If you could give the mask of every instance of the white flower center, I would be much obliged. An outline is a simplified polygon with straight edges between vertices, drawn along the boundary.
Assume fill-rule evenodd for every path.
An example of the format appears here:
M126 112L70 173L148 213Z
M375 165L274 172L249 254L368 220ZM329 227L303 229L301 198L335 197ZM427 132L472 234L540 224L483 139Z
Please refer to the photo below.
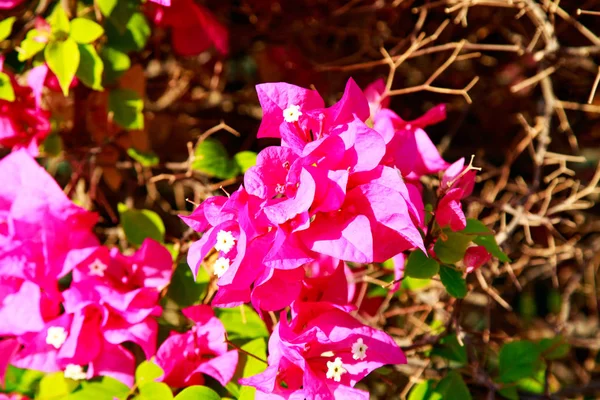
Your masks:
M328 370L326 376L328 379L332 379L336 382L340 382L342 374L346 373L347 372L343 367L342 361L340 357L337 357L333 362L328 360L327 364Z
M283 112L284 120L289 123L298 122L299 118L303 113L300 111L300 107L298 105L290 104Z
M63 345L67 338L67 334L66 330L62 327L53 326L53 327L48 328L47 333L46 339L46 343L53 346L54 348L59 349Z
M69 378L75 380L82 380L86 379L87 375L83 370L82 366L73 364L68 364L65 369L64 372L64 376L65 378Z
M96 276L103 277L105 272L108 266L98 259L96 259L90 264L89 265L89 274L93 276Z
M359 338L356 342L352 344L352 349L351 349L354 361L355 360L363 360L367 357L366 355L366 351L369 347L364 343L362 338Z
M234 237L229 231L220 230L217 234L217 241L214 247L218 251L222 252L226 254L234 247L236 239Z
M224 257L220 257L215 261L214 266L214 274L219 278L223 276L228 269L230 265L230 261L229 259Z

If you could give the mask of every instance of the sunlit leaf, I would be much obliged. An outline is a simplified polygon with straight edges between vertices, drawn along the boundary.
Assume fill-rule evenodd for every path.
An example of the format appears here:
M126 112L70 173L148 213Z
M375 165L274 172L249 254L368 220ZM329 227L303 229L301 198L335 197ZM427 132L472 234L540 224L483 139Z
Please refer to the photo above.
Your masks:
M95 90L103 90L102 85L102 77L104 66L102 59L98 55L94 47L88 44L79 44L80 58L79 66L77 70L76 75L83 84Z
M165 228L164 224L160 217L154 212L150 210L140 210L130 209L124 204L120 203L118 206L121 224L123 228L128 241L135 245L141 245L145 238L150 238L160 242L164 241Z
M144 119L142 111L144 106L143 101L140 97L137 92L127 89L114 89L110 91L109 96L108 105L109 111L113 113L113 120L122 127L130 130L143 129L144 125Z
M70 37L78 43L84 44L88 44L98 39L105 32L101 25L89 19L83 18L76 18L71 21Z
M0 71L0 100L5 100L11 102L15 101L15 94L14 89L12 85L10 77L5 73Z

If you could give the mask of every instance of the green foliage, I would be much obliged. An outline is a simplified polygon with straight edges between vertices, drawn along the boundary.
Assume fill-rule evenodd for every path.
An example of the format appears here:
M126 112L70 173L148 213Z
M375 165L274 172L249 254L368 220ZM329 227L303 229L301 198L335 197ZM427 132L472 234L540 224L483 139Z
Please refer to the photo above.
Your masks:
M113 119L117 124L126 129L132 130L139 129L143 129L144 125L143 108L143 101L135 91L127 89L114 89L109 92L108 107L109 111L113 113Z
M65 378L63 372L56 372L44 376L40 382L36 399L45 400L66 398L77 386L78 382Z
M529 341L522 340L507 343L502 346L499 355L499 378L501 382L506 383L516 382L521 379L533 376L539 367L541 361L540 356L541 352L539 346Z
M234 155L234 160L243 174L252 166L256 165L257 155L255 152L249 151L243 151Z
M69 34L70 30L70 22L68 17L61 3L57 3L49 17L48 15L47 21L51 28L54 39L62 40Z
M100 56L104 64L104 74L105 84L112 84L124 73L130 68L131 62L128 55L110 46L104 46L100 52Z
M247 343L241 347L241 349L263 360L268 359L266 354L267 348L264 338L259 338ZM266 368L267 364L251 356L247 356L246 363L243 370L243 377L249 377L263 372ZM251 400L255 398L256 388L248 386L242 386L238 400Z
M228 334L229 340L243 339L247 340L251 339L267 337L269 336L266 326L255 311L250 307L244 304L242 307L232 308L219 308L215 309L216 315L222 322Z
M0 41L2 41L8 38L11 34L13 25L16 19L17 18L13 16L3 19L0 23Z
M503 262L510 262L510 258L501 250L495 239L493 232L486 227L482 222L476 219L467 219L467 227L462 232L464 233L477 234L473 241L475 243L485 247L488 252Z
M460 298L464 298L467 293L467 287L465 279L462 276L461 272L453 268L448 266L442 265L439 272L442 283L446 289L449 294L454 297Z
M221 179L227 179L235 176L240 173L240 168L236 162L230 158L222 143L214 139L208 138L196 144L195 153L195 158L192 164L192 168L205 174L211 177L215 177Z
M15 93L9 76L5 73L0 71L0 100L5 100L11 102L15 101Z
M19 393L32 397L34 396L36 390L40 380L44 377L44 373L39 371L30 370L17 368L13 366L9 365L4 378L4 385L3 389L8 393L12 392Z
M124 384L114 378L106 377L102 377L100 381L90 381L82 382L82 388L70 394L67 398L67 400L87 400L91 399L98 400L112 400L116 398L121 399L125 398L129 392L130 389Z
M168 290L167 296L181 307L186 307L198 303L206 291L210 278L208 274L204 268L200 268L196 280L195 280L192 272L184 259L177 266L172 277Z
M559 335L554 337L541 339L538 344L538 348L542 357L547 360L555 360L563 358L567 356L570 350L570 345L562 335Z
M117 4L118 0L96 0L95 2L103 15L106 17L110 16Z
M160 160L158 156L153 152L143 152L139 151L134 148L129 148L126 153L133 159L145 167L150 167L158 165Z
M437 382L433 380L424 381L415 386L411 391L407 400L470 400L472 397L461 375L455 371L450 371L441 381Z
M467 248L474 236L456 232L449 231L445 233L446 239L439 238L434 245L434 250L437 257L444 263L453 264L459 261L463 258Z
M137 385L141 387L147 383L152 382L164 375L164 371L162 368L152 361L144 361L137 366L135 373L135 380Z
M464 381L462 377L458 372L454 371L450 371L438 384L435 389L435 392L441 395L443 400L468 400L472 399L467 386Z
M104 64L93 46L88 44L79 44L78 46L80 54L80 62L76 74L80 81L87 86L95 90L103 91L102 82L102 76L104 68Z
M402 279L400 287L403 289L407 290L414 291L425 288L426 287L430 284L431 280L432 279L420 279L414 278L407 276L406 276Z
M134 398L140 400L168 400L173 399L173 394L171 390L167 384L160 382L148 382L139 386L139 395Z
M118 210L122 227L129 242L138 246L147 238L151 238L159 242L164 242L165 227L163 222L159 215L150 210L141 210L129 209L125 204L119 203Z
M177 400L200 400L198 399L207 400L220 400L221 398L215 391L205 386L191 386L181 391L175 398Z
M404 271L405 275L415 278L422 279L430 278L437 274L439 270L439 265L437 261L432 258L429 258L424 252L419 249L417 249L410 254L407 261Z
M151 33L151 30L146 18L142 13L134 12L126 22L124 31L121 29L118 21L110 19L107 21L106 30L109 43L116 49L123 52L138 51L144 48Z
M48 40L49 36L47 32L43 32L36 29L32 29L27 32L25 39L21 42L18 51L18 60L22 62L27 60L33 57L38 53L43 50L46 46L46 41Z
M105 32L101 25L89 19L83 18L76 18L71 21L71 26L70 37L78 43L83 44L88 44L98 39Z
M466 348L459 343L455 333L453 334L442 337L439 342L434 348L429 355L442 357L448 360L457 362L462 365L466 365L468 361L467 355Z
M68 94L69 87L78 69L80 61L80 54L78 45L73 39L68 38L63 41L57 41L49 43L45 48L44 53L46 62L50 70L55 73L63 93L66 97Z

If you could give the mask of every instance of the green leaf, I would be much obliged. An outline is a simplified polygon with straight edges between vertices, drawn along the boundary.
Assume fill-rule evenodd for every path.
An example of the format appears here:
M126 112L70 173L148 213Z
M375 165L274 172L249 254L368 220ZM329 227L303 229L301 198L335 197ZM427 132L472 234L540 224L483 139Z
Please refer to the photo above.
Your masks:
M68 38L64 41L58 41L49 43L45 48L44 55L49 68L56 75L64 95L68 96L69 87L78 69L80 61L80 54L78 46L76 42L70 38Z
M117 4L118 0L96 0L95 2L103 15L106 17L110 16L114 9Z
M247 343L241 347L242 350L263 360L267 359L266 351L267 349L265 340L262 338L258 338ZM266 369L267 365L265 362L260 361L253 357L247 356L245 365L243 371L243 377L246 378L261 373ZM242 386L238 400L252 400L255 398L256 388L249 386Z
M406 276L402 279L400 288L407 290L414 291L427 287L430 283L432 279L420 279L414 278L407 276Z
M44 141L42 145L42 151L47 155L56 157L62 152L63 146L62 139L58 133L52 132Z
M164 375L164 370L154 362L146 360L139 364L135 372L135 381L139 387L144 385L149 382L153 382L157 379Z
M179 393L175 398L175 400L200 400L198 399L207 400L221 400L220 396L213 390L205 386L190 386Z
M167 384L160 382L147 382L139 387L140 396L138 398L141 400L168 400L173 399L173 394L171 390Z
M68 34L70 30L70 24L68 16L61 3L59 2L54 8L51 14L46 19L52 29L52 33L59 39L63 39L62 35Z
M543 363L540 363L537 367L537 369L531 377L526 377L518 380L516 385L519 390L539 394L544 394L544 387L545 371L543 367Z
M453 264L459 261L463 258L467 248L474 236L456 232L451 232L451 231L444 234L447 236L446 240L438 239L435 244L434 249L436 256L444 263Z
M433 355L445 358L445 359L458 362L462 365L466 365L468 361L466 349L464 346L461 346L457 339L456 334L451 334L440 339L439 344L434 347L430 354Z
M159 164L159 157L153 152L147 152L149 153L139 151L134 148L127 149L127 154L133 159L145 167L150 167L155 166Z
M236 176L240 171L238 166L229 156L224 146L219 141L209 138L198 143L195 150L195 158L192 164L192 168L201 172L211 177L215 177L221 179L227 179Z
M438 382L434 380L430 379L431 380L425 380L414 386L410 393L409 392L408 400L442 400L442 396L434 391L434 389Z
M109 19L106 28L108 40L111 46L123 52L138 51L142 50L145 46L148 39L150 37L151 31L150 27L146 18L142 13L134 12L125 24L125 29L123 30L118 26L119 22Z
M442 265L439 272L442 283L450 295L457 298L464 298L467 293L467 287L465 279L462 277L462 273L448 266Z
M243 304L243 315L241 307L231 308L219 308L215 309L217 317L221 320L228 334L229 340L244 339L252 339L264 337L268 337L269 335L265 324L251 307Z
M44 49L46 46L48 38L48 34L46 32L42 32L36 29L31 29L27 34L25 39L21 42L18 48L18 60L22 62L31 58Z
M450 371L439 383L435 388L435 392L441 395L444 400L468 400L473 399L462 377L458 372L454 371Z
M94 47L88 44L79 44L80 60L79 66L76 75L85 85L95 90L102 91L103 89L102 84L102 74L104 69L104 65L102 59L98 55Z
M0 71L0 99L12 102L15 100L15 93L9 76L5 73Z
M204 268L199 268L198 276L195 281L192 272L184 259L177 265L168 288L167 296L181 307L187 307L197 303L200 301L207 289L210 278L208 274Z
M165 227L160 217L154 212L150 210L140 210L130 209L125 205L119 202L118 207L122 227L129 242L135 245L141 245L145 238L150 238L160 242L164 242Z
M514 341L503 345L499 354L499 378L501 382L508 383L514 382L520 379L533 376L537 369L540 363L540 351L537 345L529 341Z
M515 386L506 386L506 387L499 389L498 392L501 396L510 400L519 400L520 398L517 390Z
M541 339L538 344L538 347L542 357L548 360L555 360L560 359L565 357L569 354L570 350L570 345L561 334L554 337Z
M15 366L9 365L4 378L4 385L2 388L8 393L14 392L26 395L33 398L35 391L39 385L39 381L44 377L44 373L39 371L16 368Z
M39 387L38 394L35 398L42 400L61 399L67 396L78 386L78 382L69 379L65 379L63 372L56 372L44 376L40 382Z
M120 51L108 46L106 46L101 49L100 56L104 62L105 70L104 72L106 84L112 84L125 72L130 68L131 62L128 55Z
M129 387L114 378L106 377L102 377L100 381L82 382L82 388L70 394L67 398L67 400L87 400L91 399L98 400L112 400L116 398L122 399L126 397L129 392Z
M410 254L407 261L404 271L405 275L420 279L425 279L430 278L437 274L439 270L439 265L437 261L432 258L427 257L427 256L422 250L418 249Z
M76 18L71 21L70 37L78 43L83 44L88 44L96 40L101 37L104 32L103 27L97 23L89 19L83 18Z
M492 231L480 221L475 219L467 219L467 226L462 232L464 233L477 234L477 236L473 241L477 244L485 247L487 251L502 262L511 262L510 258L502 251L497 243L494 235Z
M9 37L10 33L11 35L13 25L16 19L17 18L13 16L11 17L5 18L4 20L0 21L0 41L2 41Z
M113 113L113 119L117 124L126 129L132 130L139 129L143 129L144 125L144 119L142 111L144 106L143 101L135 91L127 89L115 89L110 91L109 95L108 104L109 111Z
M236 162L242 173L244 173L251 167L256 165L257 155L255 152L249 151L243 151L234 155L234 161Z

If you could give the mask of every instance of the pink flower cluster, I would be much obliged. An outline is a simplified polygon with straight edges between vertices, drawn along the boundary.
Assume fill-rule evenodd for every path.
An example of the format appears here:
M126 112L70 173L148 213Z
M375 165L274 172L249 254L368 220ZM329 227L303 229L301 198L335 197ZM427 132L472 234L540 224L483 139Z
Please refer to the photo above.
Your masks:
M269 368L261 374L241 381L258 389L257 398L281 399L288 398L328 399L341 398L368 398L368 394L353 388L356 382L381 365L406 362L403 353L389 336L362 324L351 316L351 288L345 262L363 263L382 262L394 257L403 260L403 252L418 248L426 251L422 232L427 232L419 177L448 169L444 183L450 185L443 192L436 214L442 216L441 225L462 230L454 220L465 221L459 201L472 187L472 175L463 174L464 165L457 163L449 168L422 128L445 118L445 107L438 106L416 121L405 121L387 108L383 82L377 81L364 92L350 79L340 101L327 108L318 92L283 83L269 83L256 86L264 116L257 136L281 138L281 145L264 149L257 157L257 164L246 172L243 186L229 196L210 197L190 215L181 217L191 227L204 235L189 249L188 262L195 275L207 256L212 261L212 271L218 278L219 288L212 305L228 307L250 302L259 311L273 311L292 306L291 323L284 312L269 341ZM401 276L403 263L399 261L397 276Z
M0 99L0 146L15 149L25 148L32 156L37 156L39 152L38 148L40 144L47 136L50 132L49 112L41 108L41 102L39 96L36 95L34 87L20 85L12 74L3 70L4 59L0 56L0 70L8 75L16 98L12 101Z
M125 256L116 250L100 246L91 230L97 219L95 215L72 203L52 178L24 150L14 152L0 161L0 173L5 179L0 187L0 337L4 338L0 343L0 379L8 365L47 372L65 371L65 376L75 379L83 379L99 375L109 375L131 385L135 366L134 356L122 344L126 342L137 343L148 358L156 352L157 323L154 318L162 312L158 303L160 291L169 284L172 272L172 261L170 253L162 245L147 239L133 255Z

